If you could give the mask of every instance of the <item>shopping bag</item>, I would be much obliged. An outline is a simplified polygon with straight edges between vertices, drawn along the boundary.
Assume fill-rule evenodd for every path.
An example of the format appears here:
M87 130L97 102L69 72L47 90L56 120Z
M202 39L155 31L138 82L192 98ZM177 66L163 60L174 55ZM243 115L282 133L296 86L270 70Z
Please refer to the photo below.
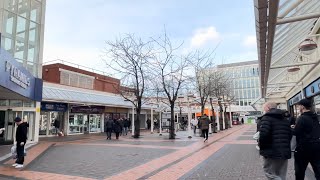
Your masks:
M11 147L11 151L12 157L13 159L17 159L16 145L14 145ZM27 152L25 148L24 151L24 156L27 156Z
M260 136L260 131L256 132L253 136L253 139L258 140Z

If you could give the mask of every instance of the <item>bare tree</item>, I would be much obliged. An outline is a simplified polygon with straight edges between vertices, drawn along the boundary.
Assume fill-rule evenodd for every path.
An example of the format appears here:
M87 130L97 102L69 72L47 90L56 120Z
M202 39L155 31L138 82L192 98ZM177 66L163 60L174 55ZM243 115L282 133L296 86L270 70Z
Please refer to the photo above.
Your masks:
M224 114L226 109L223 108L223 106L222 102L226 102L230 99L233 99L231 88L232 83L232 79L230 77L227 72L216 71L218 70L214 69L212 69L214 70L211 73L211 92L210 92L213 97L217 98L220 112L220 120L224 119L221 117L226 114ZM211 106L213 110L213 108L212 101L211 102Z
M170 105L171 114L170 125L170 132L169 139L175 139L174 128L175 119L174 112L176 99L177 101L178 94L181 88L188 79L189 78L186 72L190 66L190 54L185 56L180 56L176 55L177 51L181 46L183 44L176 46L178 47L173 47L172 43L165 32L164 35L156 39L153 39L158 48L156 49L157 53L156 59L153 63L153 72L156 77L160 77L160 81L163 93L167 98Z
M204 113L206 103L207 103L209 98L212 93L211 91L212 83L213 82L210 69L211 70L214 64L213 59L214 61L213 52L215 51L209 51L205 52L198 50L194 53L191 63L194 70L195 76L192 80L191 83L193 83L196 91L197 92L199 97L200 97L200 101L199 101L201 108L201 115L205 114Z
M135 129L134 138L139 138L140 134L140 121L139 117L141 112L142 101L146 87L146 80L148 72L149 61L154 57L154 53L153 48L151 41L144 41L140 38L136 38L133 34L128 34L123 37L118 38L114 41L106 41L107 46L106 51L107 58L105 61L110 68L121 76L121 82L124 87L121 88L115 87L122 97L128 101L132 103L136 110L136 117L133 123L134 123Z

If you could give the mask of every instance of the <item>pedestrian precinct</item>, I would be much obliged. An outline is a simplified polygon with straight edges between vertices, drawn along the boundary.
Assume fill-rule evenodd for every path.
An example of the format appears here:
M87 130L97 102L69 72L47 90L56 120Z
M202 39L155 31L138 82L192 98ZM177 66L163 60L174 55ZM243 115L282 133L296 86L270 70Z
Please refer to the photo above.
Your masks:
M198 123L198 119L194 118L191 120L191 122L194 132L195 135L196 133L196 131Z
M114 122L113 129L116 135L116 139L119 139L119 134L121 133L122 129L119 118L117 121L115 118Z
M208 139L208 132L210 121L207 115L205 113L200 119L200 127L202 131L203 136L205 140L204 141L205 143Z
M310 163L312 167L315 174L316 180L320 180L320 153L319 155L320 149L320 122L318 119L316 114L311 110L312 106L312 101L307 99L302 99L297 103L299 111L301 112L301 116L297 120L297 124L294 126L293 133L296 137L296 141L297 143L296 148L294 153L295 163L295 170L296 180L303 180L305 176L305 172L308 165Z
M12 166L18 169L21 168L23 168L24 160L24 148L27 140L27 136L28 128L29 126L27 122L23 122L20 117L16 117L14 120L17 126L16 133L16 145L17 159L15 163Z
M269 179L285 180L287 172L288 161L291 157L291 149L290 144L292 133L291 134L290 122L284 118L284 112L278 109L276 104L272 102L265 103L263 108L266 113L262 116L261 121L259 140L260 154L263 158L264 164L263 162L263 167L266 177Z
M113 120L109 118L106 122L106 126L105 127L107 135L107 140L111 140L112 133L114 124L114 121Z

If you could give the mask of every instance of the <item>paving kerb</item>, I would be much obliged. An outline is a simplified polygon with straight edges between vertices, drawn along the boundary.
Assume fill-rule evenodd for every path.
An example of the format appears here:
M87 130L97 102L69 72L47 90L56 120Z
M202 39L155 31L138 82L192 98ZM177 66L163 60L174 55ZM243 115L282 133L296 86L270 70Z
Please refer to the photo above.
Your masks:
M161 169L165 168L182 160L187 157L192 153L196 151L198 151L210 145L218 140L231 134L247 126L240 126L234 129L231 129L218 133L214 136L210 138L208 143L204 145L203 142L198 142L190 146L189 145L187 149L183 149L165 156L161 158L156 159L141 166L139 166L128 171L123 172L117 175L109 177L106 177L106 179L125 179L129 177L131 178L129 179L137 179L145 177L143 176L148 176L153 173L156 173L161 167Z

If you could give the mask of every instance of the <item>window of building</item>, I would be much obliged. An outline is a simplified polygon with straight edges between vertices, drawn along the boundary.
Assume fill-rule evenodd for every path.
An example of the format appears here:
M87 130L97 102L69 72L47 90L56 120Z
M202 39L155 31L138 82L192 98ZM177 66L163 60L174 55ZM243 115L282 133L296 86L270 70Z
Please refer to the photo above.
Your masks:
M60 83L66 85L83 88L89 89L93 89L94 77L89 76L85 75L84 75L70 71L61 69L60 72Z
M243 106L244 104L244 103L241 99L240 101L240 106Z
M245 102L244 100L244 106L247 106L248 105L246 100Z
M256 97L259 97L260 96L259 89L256 89Z
M248 89L249 88L251 87L250 83L250 79L247 79L246 81Z

